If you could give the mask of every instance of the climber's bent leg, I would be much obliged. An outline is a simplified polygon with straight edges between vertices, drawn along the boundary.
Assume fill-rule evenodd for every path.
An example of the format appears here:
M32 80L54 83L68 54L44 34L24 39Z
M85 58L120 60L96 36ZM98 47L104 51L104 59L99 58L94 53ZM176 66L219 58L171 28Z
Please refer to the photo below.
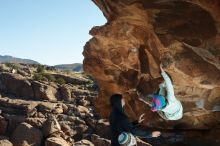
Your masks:
M163 118L165 120L170 120L163 114L165 113L161 111L157 111L157 112L161 118Z
M139 95L139 100L143 102L151 107L153 99L152 99L151 95L145 96L139 92L137 92L138 97Z

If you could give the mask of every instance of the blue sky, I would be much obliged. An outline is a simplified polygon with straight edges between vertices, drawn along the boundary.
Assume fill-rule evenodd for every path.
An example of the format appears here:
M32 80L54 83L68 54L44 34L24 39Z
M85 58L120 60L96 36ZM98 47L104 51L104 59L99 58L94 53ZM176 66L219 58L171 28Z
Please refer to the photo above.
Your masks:
M99 26L105 24L106 20L102 13L94 3L90 0L0 0L0 55L9 55L22 58L33 59L43 64L52 65L58 64L81 63L83 59L82 51L85 44L91 37L88 33L93 26Z

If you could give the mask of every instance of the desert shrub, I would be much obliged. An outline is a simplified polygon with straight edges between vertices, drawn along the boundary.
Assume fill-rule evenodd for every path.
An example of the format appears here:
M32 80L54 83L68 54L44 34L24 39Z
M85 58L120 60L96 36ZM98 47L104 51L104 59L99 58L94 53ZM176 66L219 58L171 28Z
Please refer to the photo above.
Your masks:
M34 80L40 81L44 81L45 79L44 75L41 73L35 73L33 77Z
M52 71L56 71L57 69L53 66L48 66L47 65L46 70Z
M63 70L64 73L69 74L72 72L69 70Z
M19 65L20 64L10 63L5 63L6 66L13 69L18 70L20 68Z
M37 73L44 73L45 71L45 70L44 66L40 65L38 65L37 69Z
M50 82L55 82L56 80L56 79L53 75L49 74L44 74L44 75L48 80Z
M66 82L63 78L59 78L55 81L59 84L61 84L61 85L66 83Z
M39 81L43 81L56 82L56 79L53 75L45 73L35 73L33 77L33 79Z

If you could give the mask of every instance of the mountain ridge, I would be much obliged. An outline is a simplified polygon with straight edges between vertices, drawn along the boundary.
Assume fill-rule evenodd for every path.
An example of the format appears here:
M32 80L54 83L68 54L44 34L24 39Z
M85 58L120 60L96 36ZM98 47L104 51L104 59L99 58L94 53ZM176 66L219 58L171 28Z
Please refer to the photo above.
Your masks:
M8 55L0 55L0 63L18 63L33 64L41 64L39 62L29 59L27 59L19 58Z
M83 71L82 64L80 63L74 63L70 64L64 64L54 65L55 68L63 70L76 71L78 72Z
M30 59L25 59L12 56L8 55L0 55L0 63L16 63L31 64L42 64L38 62ZM57 68L55 69L66 70L79 72L83 71L82 64L83 63L73 63L71 64L59 64L51 66Z

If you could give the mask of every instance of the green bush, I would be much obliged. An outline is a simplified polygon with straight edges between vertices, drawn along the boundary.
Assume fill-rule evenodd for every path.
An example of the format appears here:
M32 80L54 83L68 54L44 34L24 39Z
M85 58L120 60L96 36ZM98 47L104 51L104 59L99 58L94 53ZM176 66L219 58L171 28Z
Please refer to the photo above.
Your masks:
M69 74L72 72L69 70L63 70L64 73Z
M61 85L66 83L66 82L63 78L59 78L55 81L59 84L61 84Z
M48 80L50 82L55 82L56 80L54 76L50 74L44 74L44 75Z
M56 80L54 76L50 74L44 73L35 73L33 77L33 79L39 81L43 81L56 82Z
M34 73L33 79L38 81L42 81L45 80L45 79L44 75L40 73L36 73L35 75Z
M37 73L44 73L45 71L45 70L44 66L40 65L38 65L37 69Z
M18 70L19 68L19 64L11 63L5 63L6 66L13 69Z
M53 76L55 75L44 73L35 73L33 77L33 79L39 81L43 81L56 82L56 83L61 84L61 85L66 83L66 81L62 78L61 77L57 79Z

